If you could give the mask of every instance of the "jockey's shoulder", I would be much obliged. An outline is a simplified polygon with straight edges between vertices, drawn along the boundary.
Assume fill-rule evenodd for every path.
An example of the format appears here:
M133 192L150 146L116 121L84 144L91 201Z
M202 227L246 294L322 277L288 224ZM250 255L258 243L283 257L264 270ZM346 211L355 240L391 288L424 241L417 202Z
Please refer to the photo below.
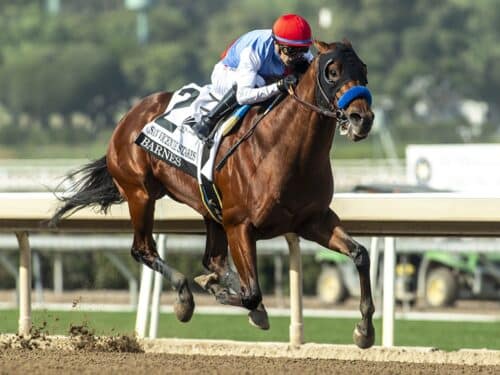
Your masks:
M257 29L248 32L240 37L236 42L240 42L242 43L251 45L256 44L266 44L272 41L272 29Z

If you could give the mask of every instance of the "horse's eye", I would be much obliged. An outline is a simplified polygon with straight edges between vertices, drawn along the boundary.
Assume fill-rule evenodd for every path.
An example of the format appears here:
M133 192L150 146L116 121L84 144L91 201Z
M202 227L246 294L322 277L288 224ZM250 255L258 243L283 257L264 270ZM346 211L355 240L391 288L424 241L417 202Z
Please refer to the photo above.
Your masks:
M338 80L339 76L337 69L335 67L331 67L333 68L328 69L328 75L327 77L329 81L335 82Z

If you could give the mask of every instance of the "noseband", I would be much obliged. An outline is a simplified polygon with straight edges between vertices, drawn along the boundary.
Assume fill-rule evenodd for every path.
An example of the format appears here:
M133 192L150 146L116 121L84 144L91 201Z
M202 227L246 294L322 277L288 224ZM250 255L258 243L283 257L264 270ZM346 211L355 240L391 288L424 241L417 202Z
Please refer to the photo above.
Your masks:
M337 48L333 51L320 55L318 63L318 72L316 76L316 105L305 101L297 96L293 88L289 87L289 94L300 103L313 111L322 115L336 119L339 126L343 127L349 123L345 110L352 101L358 98L364 98L371 107L372 99L370 91L364 86L360 85L349 88L337 101L332 104L331 99L335 97L342 86L349 81L355 80L364 85L367 84L366 75L361 71L364 64L352 49L340 43L337 43ZM327 78L326 71L327 67L336 60L340 60L344 67L341 78L336 82L332 82Z

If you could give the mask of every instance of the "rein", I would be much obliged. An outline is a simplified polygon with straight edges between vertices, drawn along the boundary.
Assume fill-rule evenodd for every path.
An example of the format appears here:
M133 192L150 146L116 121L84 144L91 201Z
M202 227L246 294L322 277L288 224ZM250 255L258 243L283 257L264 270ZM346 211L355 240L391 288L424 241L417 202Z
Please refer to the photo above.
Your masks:
M298 97L295 92L293 87L290 85L288 93L291 97L299 103L315 112L328 117L334 118L339 126L341 133L345 132L349 122L344 110L337 108L334 112L312 104ZM270 111L285 95L282 94L275 97L275 98L268 107L249 129L224 155L215 168L218 172L222 169L230 156L234 153L238 146L252 135L255 129L260 122ZM327 95L320 89L322 94L325 96Z
M335 112L328 110L312 104L298 97L293 87L291 85L288 91L290 96L298 102L304 106L321 115L336 119L336 123L340 126L339 127L342 133L350 122L348 120L344 110L337 108L336 107ZM326 97L326 95L319 84L319 82L316 82L319 88L322 95Z
M289 90L289 95L301 104L317 113L318 113L325 116L337 119L339 115L342 116L342 114L341 110L336 110L336 112L334 112L321 108L310 103L298 97L293 88L290 85Z
M220 171L227 161L227 160L234 152L239 145L247 139L253 134L255 129L260 122L281 99L283 98L283 94L275 96L275 98L271 103L255 122L243 136L228 150L216 166L215 169L218 171Z
M321 98L329 107L333 107L334 111L329 110L308 102L300 98L295 92L294 88L291 85L288 89L288 94L299 103L309 109L321 115L335 119L341 134L345 134L348 132L349 122L344 108L352 100L359 97L363 97L369 101L371 106L371 93L363 86L355 86L350 88L347 92L343 94L339 100L339 102L345 102L345 104L338 105L332 105L329 101L326 93L320 82L319 75L316 76L316 85L317 91L321 94ZM256 127L275 105L278 102L283 98L283 94L276 96L276 97L262 114L242 137L229 149L216 166L215 169L219 172L223 167L228 159L235 151L239 145L251 136L254 132Z

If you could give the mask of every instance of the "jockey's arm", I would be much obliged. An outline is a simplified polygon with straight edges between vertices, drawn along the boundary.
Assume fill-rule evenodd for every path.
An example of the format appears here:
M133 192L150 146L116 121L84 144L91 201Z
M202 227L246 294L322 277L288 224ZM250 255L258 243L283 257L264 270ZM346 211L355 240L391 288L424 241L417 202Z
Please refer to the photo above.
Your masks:
M276 83L266 85L262 78L257 74L261 66L261 61L258 55L250 48L245 48L241 53L240 58L240 62L237 69L237 78L236 82L237 86L237 90L236 97L239 104L251 104L264 101L274 96L280 92Z

